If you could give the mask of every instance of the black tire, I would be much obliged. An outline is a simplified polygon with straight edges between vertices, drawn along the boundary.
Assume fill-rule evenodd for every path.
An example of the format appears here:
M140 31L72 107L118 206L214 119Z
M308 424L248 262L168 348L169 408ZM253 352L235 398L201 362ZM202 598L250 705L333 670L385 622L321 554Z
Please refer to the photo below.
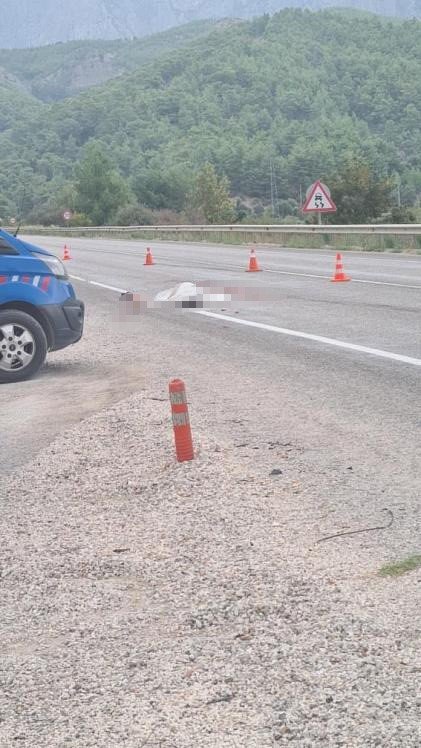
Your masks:
M2 348L2 341L4 338L0 330L0 383L10 383L19 382L30 378L35 375L43 364L47 355L48 345L46 335L42 327L36 319L30 315L19 310L7 309L0 312L0 329L6 325L13 325L29 332L32 337L34 345L29 347L33 353L32 357L28 364L19 368L7 370L1 368Z

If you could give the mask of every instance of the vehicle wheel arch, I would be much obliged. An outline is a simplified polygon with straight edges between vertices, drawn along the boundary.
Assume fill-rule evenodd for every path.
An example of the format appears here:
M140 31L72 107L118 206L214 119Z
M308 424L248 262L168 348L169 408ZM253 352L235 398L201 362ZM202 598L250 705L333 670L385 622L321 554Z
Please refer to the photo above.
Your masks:
M47 318L38 307L26 302L18 301L11 301L0 304L0 311L11 310L16 310L24 312L32 316L42 327L46 336L49 349L54 345L54 334L50 324Z

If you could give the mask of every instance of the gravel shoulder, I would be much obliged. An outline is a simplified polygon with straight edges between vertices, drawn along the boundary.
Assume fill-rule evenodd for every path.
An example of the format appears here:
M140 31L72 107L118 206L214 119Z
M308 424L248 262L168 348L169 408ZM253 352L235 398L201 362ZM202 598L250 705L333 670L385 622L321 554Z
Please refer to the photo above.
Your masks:
M151 746L157 748L261 748L276 746L420 746L420 572L415 571L397 580L378 577L381 564L418 550L420 521L417 497L397 496L392 479L399 463L378 448L373 460L358 470L356 461L367 449L367 443L345 444L338 426L338 448L333 459L320 420L318 445L308 429L294 429L288 413L280 436L252 397L239 412L234 386L227 386L217 419L196 388L190 395L197 460L180 466L174 460L166 388L143 386L139 393L73 427L58 438L25 469L25 482L16 474L1 484L2 540L0 551L2 593L1 640L0 739L1 746L96 748ZM395 520L391 529L315 543L324 535L384 523L383 508L393 509ZM377 459L382 460L383 484L372 481Z

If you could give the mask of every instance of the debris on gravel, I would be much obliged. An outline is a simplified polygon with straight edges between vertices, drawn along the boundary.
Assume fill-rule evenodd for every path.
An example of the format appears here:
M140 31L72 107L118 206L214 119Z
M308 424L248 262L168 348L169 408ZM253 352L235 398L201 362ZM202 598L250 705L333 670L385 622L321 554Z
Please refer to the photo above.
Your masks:
M169 405L162 392L144 392L98 414L65 433L31 463L2 484L0 569L2 590L1 621L0 745L33 748L264 748L274 746L415 748L421 743L419 682L421 673L419 607L421 573L419 569L398 580L381 578L376 571L401 545L409 545L418 519L416 507L399 517L393 529L364 536L344 537L318 547L315 542L321 534L349 529L363 518L373 524L390 496L367 496L364 474L344 474L344 463L323 465L290 433L281 445L262 429L258 439L242 420L225 420L209 438L207 415L195 409L192 416L197 459L180 465L174 460ZM344 502L344 480L353 481L356 503Z

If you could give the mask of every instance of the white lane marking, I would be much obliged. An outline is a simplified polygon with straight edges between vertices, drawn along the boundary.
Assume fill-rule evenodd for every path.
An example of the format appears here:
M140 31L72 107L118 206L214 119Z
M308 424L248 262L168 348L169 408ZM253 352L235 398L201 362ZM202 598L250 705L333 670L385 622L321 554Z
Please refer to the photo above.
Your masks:
M321 279L331 281L331 276L298 272L277 270L273 269L262 268L264 273L280 274L283 275L310 278ZM413 285L382 281L351 278L351 281L355 283L370 284L421 290L421 285ZM223 270L237 272L243 272L245 268L233 265L226 265L217 269L221 271ZM196 262L196 267L206 270L214 270L216 268L208 263L203 263ZM183 267L185 266L178 263L171 263L168 258L163 257L162 260L167 261L167 265L171 267Z
M421 290L421 285L413 285L405 284L390 282L384 282L362 279L351 279L353 282L369 284L389 286L404 288L412 289Z
M94 281L88 281L89 284L96 286L104 288L108 290L114 291L120 293L126 293L127 289L123 289L119 288L109 285Z
M269 273L300 277L321 279L330 281L332 276L289 271L285 271L272 269L262 268L264 273ZM390 282L351 278L351 282L358 283L405 288L417 290L421 290L421 285L413 285ZM198 269L202 269L207 271L214 270L232 272L244 272L244 267L232 265L227 265L217 268L207 263L202 263L195 261L195 265ZM175 263L170 261L172 258L161 257L167 267L177 267L175 268L185 267L185 264Z
M299 338L313 341L333 346L363 353L416 366L421 366L421 359L414 358L403 355L346 342L334 339L275 326L220 314L215 313L204 310L196 310L196 314L255 328Z
M406 288L414 290L421 290L421 285L414 285L391 282L362 279L351 278L352 283L357 283L377 285L393 287ZM331 276L298 272L262 268L263 272L290 276L330 280ZM229 265L224 268L218 268L217 270L238 271L244 271L243 267ZM167 265L171 267L185 267L176 263L171 263L172 258L160 257L164 262L167 261ZM200 267L206 270L210 270L217 269L205 262L201 264L196 263L198 268ZM101 286L113 290L124 292L109 286L91 281L86 282ZM132 256L136 260L138 255L134 255L125 253L125 256ZM77 280L85 280L74 276L69 276Z
M358 283L380 285L397 287L421 290L421 286L404 284L391 282L386 282L362 279L358 279L352 278L352 283ZM303 277L324 279L326 280L330 280L329 276L302 273L296 272L267 269L263 268L264 272L278 274Z
M118 293L126 293L128 289L123 289L119 288L106 284L86 279L73 275L68 276L73 280L77 280L83 282L109 290L114 291Z

